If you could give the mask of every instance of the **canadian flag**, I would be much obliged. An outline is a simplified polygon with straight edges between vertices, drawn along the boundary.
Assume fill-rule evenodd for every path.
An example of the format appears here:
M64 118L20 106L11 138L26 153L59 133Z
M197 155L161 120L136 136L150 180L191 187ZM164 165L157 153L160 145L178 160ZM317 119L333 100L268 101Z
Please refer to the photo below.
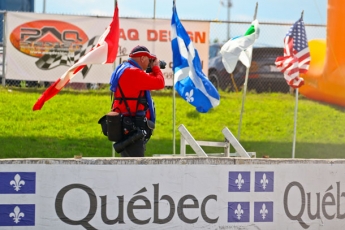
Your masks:
M115 60L117 55L119 39L119 28L118 7L116 3L113 19L111 23L106 30L99 39L96 46L91 50L83 56L72 66L54 83L41 95L33 107L33 110L39 110L43 107L44 103L50 99L58 93L64 86L68 84L71 79L81 70L87 65L92 64L100 64L113 63Z

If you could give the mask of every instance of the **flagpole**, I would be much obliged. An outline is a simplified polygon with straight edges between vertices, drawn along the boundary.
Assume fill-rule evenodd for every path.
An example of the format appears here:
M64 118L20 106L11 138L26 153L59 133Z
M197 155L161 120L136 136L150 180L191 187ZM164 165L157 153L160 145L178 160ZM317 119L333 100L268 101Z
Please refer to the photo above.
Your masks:
M298 103L298 97L299 91L297 87L295 95L295 103L294 120L294 128L293 145L292 154L292 158L295 158L295 154L296 138L297 123L297 119Z
M173 87L172 85L173 89L173 125L172 123L173 127L173 156L175 156L176 150L175 148L176 142L175 132L176 133L175 127L176 111L175 112L176 104L175 89L174 85L175 87L175 80L174 71L173 74L172 78L173 82L172 81ZM173 0L173 4L175 7L176 1L176 0Z
M112 157L115 157L115 150L113 146L115 143L116 142L112 142L111 149L112 147ZM114 60L113 65L113 72L115 70L116 64ZM117 0L114 0L114 9L115 9L117 4Z
M295 103L294 120L294 128L293 143L292 154L292 158L295 158L295 153L296 141L297 125L297 120L298 104L298 97L299 91L297 87L295 94ZM303 17L304 11L302 11L301 15L301 19L303 19Z
M175 82L174 78L175 78L173 73L173 155L174 157L176 152L175 145L176 143L175 130L176 132L175 127L175 122L176 116L175 112L176 106L175 88L174 86Z
M240 140L240 136L241 130L242 120L244 109L245 98L246 96L247 87L249 72L250 67L252 58L252 52L250 52L250 56L249 67L247 67L246 72L244 85L243 94L241 110L240 115L240 119L239 123L237 139ZM253 20L255 20L257 16L258 4L257 2L256 5ZM250 45L250 49L253 49L252 45L251 47Z

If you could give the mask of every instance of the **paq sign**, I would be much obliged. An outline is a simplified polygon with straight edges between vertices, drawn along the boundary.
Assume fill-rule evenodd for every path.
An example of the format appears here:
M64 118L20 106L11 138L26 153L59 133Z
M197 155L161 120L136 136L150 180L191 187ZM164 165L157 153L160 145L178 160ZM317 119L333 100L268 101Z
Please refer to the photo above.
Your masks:
M46 54L51 54L52 52L55 54L62 54L70 52L75 52L81 50L81 48L89 39L85 32L78 27L72 24L66 22L54 20L38 20L25 23L17 27L11 32L10 36L10 40L12 44L15 48L21 52L31 56L39 58Z

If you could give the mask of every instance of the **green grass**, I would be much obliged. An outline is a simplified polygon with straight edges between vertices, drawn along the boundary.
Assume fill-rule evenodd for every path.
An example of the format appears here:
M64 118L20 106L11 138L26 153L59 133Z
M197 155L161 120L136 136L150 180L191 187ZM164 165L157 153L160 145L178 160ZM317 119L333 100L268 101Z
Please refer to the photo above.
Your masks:
M101 132L100 126L97 122L99 118L109 111L110 104L110 98L108 90L83 92L68 90L64 90L47 102L41 110L33 112L32 107L43 91L42 89L0 88L0 158L70 158L80 154L86 157L112 157L112 145ZM277 93L257 94L250 92L246 95L245 111L243 116L240 142L248 152L257 152L257 158L267 154L271 158L291 158L294 126L294 119L295 99L294 95ZM345 109L308 100L300 96L298 106L297 133L295 158L345 158ZM221 92L221 102L219 106L205 114L199 113L191 106L177 95L176 100L175 134L176 140L176 154L179 154L180 135L177 127L183 123L196 140L223 141L224 137L221 131L224 127L228 127L236 137L237 135L242 99L242 93L227 93ZM157 120L155 132L147 146L146 157L155 154L173 154L173 102L171 90L153 92L157 115ZM204 150L208 153L223 152L220 148L208 147ZM193 153L192 149L188 147L186 152Z

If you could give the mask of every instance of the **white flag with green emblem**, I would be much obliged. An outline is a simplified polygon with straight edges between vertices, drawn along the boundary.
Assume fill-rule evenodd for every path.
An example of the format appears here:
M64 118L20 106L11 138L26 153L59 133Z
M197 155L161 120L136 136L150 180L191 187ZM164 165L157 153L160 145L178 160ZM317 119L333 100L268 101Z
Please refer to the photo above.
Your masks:
M250 67L251 60L252 46L255 41L259 36L259 24L257 20L254 20L249 28L244 35L235 37L231 39L223 45L220 52L222 56L222 61L227 72L232 73L239 59L246 67Z

